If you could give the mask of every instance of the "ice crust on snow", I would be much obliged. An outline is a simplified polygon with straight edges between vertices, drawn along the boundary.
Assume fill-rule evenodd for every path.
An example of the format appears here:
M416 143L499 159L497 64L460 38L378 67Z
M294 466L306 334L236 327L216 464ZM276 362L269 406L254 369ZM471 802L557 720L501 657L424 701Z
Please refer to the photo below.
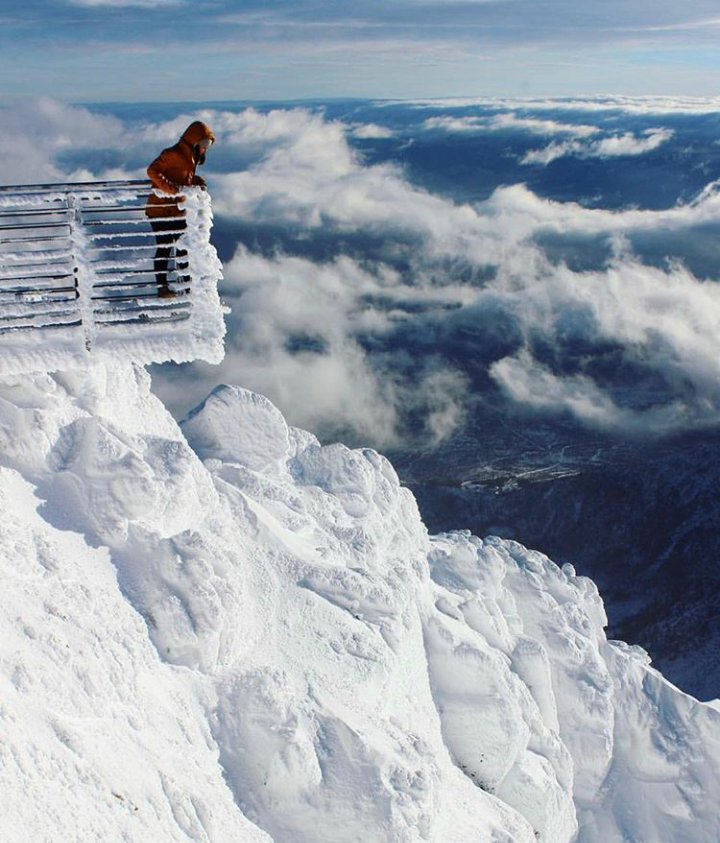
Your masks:
M719 838L720 710L696 701L666 682L639 648L605 640L603 605L594 583L513 542L459 532L430 537L388 460L371 450L322 445L310 434L290 427L269 400L238 387L219 386L179 427L150 390L147 372L130 364L0 381L0 569L5 587L0 606L0 780L3 841L93 840L312 843L501 843L630 843L715 843Z

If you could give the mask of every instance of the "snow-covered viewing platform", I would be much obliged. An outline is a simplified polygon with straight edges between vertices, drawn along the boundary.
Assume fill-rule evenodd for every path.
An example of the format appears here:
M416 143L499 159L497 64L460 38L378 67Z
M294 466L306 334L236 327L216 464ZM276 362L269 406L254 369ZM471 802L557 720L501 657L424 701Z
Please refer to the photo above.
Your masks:
M168 361L184 362L199 359L214 363L222 359L225 328L217 287L223 269L209 238L213 218L209 193L198 188L184 188L184 227L168 263L167 286L172 296L160 297L155 267L156 235L144 210L153 185L145 180L3 187L0 191L0 375L76 368L94 360L130 360L143 364Z

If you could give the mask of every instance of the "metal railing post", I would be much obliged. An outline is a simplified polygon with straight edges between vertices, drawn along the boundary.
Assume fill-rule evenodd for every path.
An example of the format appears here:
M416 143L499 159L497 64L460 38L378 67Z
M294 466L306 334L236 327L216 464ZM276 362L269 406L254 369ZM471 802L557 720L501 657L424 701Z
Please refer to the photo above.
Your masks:
M75 193L67 193L68 215L75 293L84 335L86 350L91 350L95 332L94 315L92 296L94 280L92 270L89 264L87 251L88 243L84 233L80 199Z

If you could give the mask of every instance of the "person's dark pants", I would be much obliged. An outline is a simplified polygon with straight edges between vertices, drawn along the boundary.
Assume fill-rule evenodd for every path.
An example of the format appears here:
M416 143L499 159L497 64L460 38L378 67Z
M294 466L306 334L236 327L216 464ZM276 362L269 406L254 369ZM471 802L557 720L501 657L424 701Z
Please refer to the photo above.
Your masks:
M157 247L154 258L154 269L158 285L161 290L169 291L168 280L168 273L171 254L175 251L176 269L187 269L187 262L178 263L176 258L185 257L188 253L184 250L175 250L173 246L187 227L185 220L180 218L176 220L151 220L151 226L156 236Z

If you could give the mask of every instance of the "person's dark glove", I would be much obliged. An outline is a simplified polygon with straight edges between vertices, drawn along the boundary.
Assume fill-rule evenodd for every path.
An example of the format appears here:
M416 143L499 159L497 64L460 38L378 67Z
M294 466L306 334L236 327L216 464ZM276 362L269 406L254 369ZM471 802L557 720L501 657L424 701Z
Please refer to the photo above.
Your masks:
M204 178L200 176L196 175L194 177L193 184L202 188L206 190L207 184Z

